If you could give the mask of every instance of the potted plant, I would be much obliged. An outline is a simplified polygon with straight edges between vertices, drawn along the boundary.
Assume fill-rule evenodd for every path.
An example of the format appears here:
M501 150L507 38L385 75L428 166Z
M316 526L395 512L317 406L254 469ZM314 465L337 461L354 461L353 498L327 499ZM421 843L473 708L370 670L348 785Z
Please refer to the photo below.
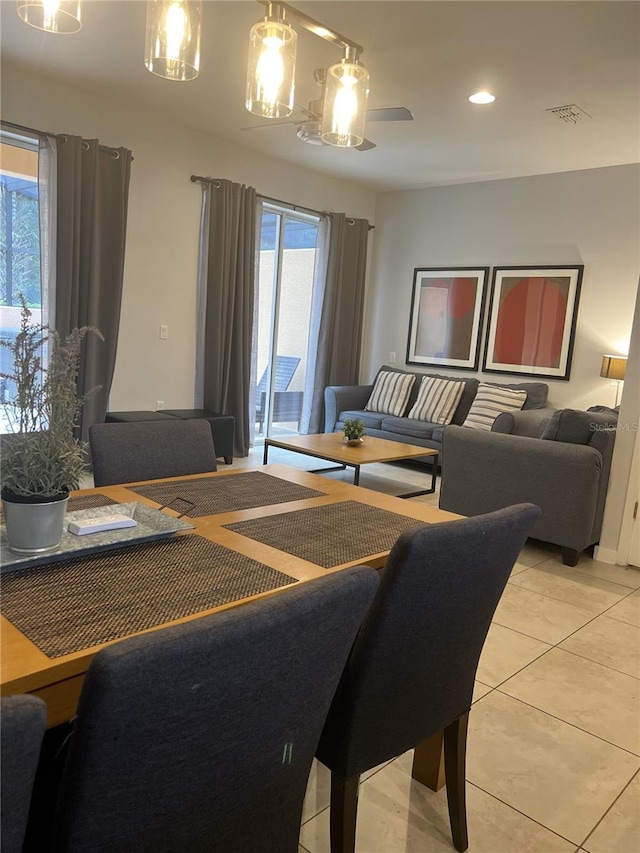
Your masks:
M10 432L2 441L1 494L4 510L9 548L15 552L29 554L55 550L61 541L69 491L78 487L86 465L86 445L73 435L85 397L78 395L77 384L82 342L90 331L103 338L93 327L75 328L64 340L50 327L31 323L31 310L22 298L20 329L13 341L0 341L13 355L13 373L0 373L1 378L15 386L15 395L3 404L5 420ZM49 352L48 368L43 367L43 353L46 347Z
M365 425L363 420L359 418L346 418L343 425L344 442L351 446L356 446L363 443L363 437L365 433Z

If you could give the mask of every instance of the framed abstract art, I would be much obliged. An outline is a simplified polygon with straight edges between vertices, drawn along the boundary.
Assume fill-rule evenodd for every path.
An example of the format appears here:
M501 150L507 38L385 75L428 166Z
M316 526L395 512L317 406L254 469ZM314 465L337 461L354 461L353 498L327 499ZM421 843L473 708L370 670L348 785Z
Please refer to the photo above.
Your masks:
M417 365L440 366L474 370L478 368L480 341L489 271L488 267L462 267L458 268L415 268L406 362Z
M491 299L483 365L483 371L505 373L554 379L569 380L582 276L583 266L560 266L494 267L491 293Z

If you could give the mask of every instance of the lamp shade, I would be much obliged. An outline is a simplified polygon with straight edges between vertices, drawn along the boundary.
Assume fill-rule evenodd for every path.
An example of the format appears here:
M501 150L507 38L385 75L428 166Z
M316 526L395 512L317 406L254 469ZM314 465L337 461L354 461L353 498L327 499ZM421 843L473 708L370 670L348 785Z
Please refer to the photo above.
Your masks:
M36 28L49 32L63 34L75 33L81 29L81 0L18 0L17 9L18 16L26 23Z
M341 63L331 66L327 71L327 76L321 132L321 138L325 143L338 147L351 147L359 145L363 142L365 117L369 92L369 75L365 67L356 60L350 61L344 58Z
M170 80L183 81L191 80L198 76L200 60L201 0L148 0L144 66L152 73Z
M608 379L621 381L625 379L625 374L627 361L627 357L619 355L608 355L604 354L602 361L600 376Z
M256 115L269 118L284 118L292 115L294 104L294 84L297 38L295 30L284 21L284 14L281 7L271 7L279 14L279 18L270 16L254 25L250 34L250 46L248 60L247 81L245 106L248 111Z

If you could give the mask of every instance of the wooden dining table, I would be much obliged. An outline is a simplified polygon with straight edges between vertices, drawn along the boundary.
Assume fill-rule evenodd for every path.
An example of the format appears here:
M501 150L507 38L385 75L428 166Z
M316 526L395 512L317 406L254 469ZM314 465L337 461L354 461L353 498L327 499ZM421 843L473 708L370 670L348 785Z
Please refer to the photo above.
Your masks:
M456 515L417 501L408 501L279 464L269 464L259 470L279 480L317 491L317 496L195 517L184 516L184 520L193 524L193 529L177 533L173 537L199 536L274 569L298 583L305 583L354 565L368 565L374 568L382 568L389 553L387 549L329 567L319 565L294 554L228 529L228 525L321 507L336 507L347 502L388 511L412 520L433 524L455 519ZM71 720L75 714L85 674L95 654L108 643L103 643L50 658L3 614L0 618L0 690L2 695L29 693L40 697L47 705L49 727ZM128 484L77 491L74 496L100 495L119 503L139 502L157 509L158 503L132 490L142 484ZM291 585L238 599L135 633L143 633L204 616L290 589ZM435 789L442 783L442 772L439 763L441 751L437 743L431 745L431 753L423 749L423 781ZM187 479L243 477L252 469L226 469L213 474L196 475ZM173 480L186 481L184 477L152 482L170 484ZM178 516L178 511L167 508L164 512ZM82 613L77 613L77 620L82 622Z

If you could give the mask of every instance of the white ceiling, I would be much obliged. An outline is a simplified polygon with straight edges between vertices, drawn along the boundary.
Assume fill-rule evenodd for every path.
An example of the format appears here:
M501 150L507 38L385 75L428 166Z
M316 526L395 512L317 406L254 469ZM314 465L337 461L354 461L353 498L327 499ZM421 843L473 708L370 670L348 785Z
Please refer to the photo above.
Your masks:
M265 122L244 110L245 69L249 30L265 8L252 0L204 1L201 74L194 82L170 82L148 73L142 63L147 3L137 0L85 0L82 32L67 37L43 33L19 21L13 0L0 1L2 61L26 68L86 92L160 112L164 117L240 145L378 190L403 189L582 169L637 162L640 158L640 2L604 2L507 0L500 2L369 0L300 2L292 4L365 47L362 58L371 73L370 107L407 106L415 116L414 122L369 124L365 134L379 146L368 152L307 145L297 139L293 125L245 132L241 128ZM339 49L299 28L296 101L305 106L318 93L312 77L313 68L340 60ZM565 124L544 109L575 103L593 117L578 124ZM466 96L482 88L489 88L498 98L491 106L471 106Z

